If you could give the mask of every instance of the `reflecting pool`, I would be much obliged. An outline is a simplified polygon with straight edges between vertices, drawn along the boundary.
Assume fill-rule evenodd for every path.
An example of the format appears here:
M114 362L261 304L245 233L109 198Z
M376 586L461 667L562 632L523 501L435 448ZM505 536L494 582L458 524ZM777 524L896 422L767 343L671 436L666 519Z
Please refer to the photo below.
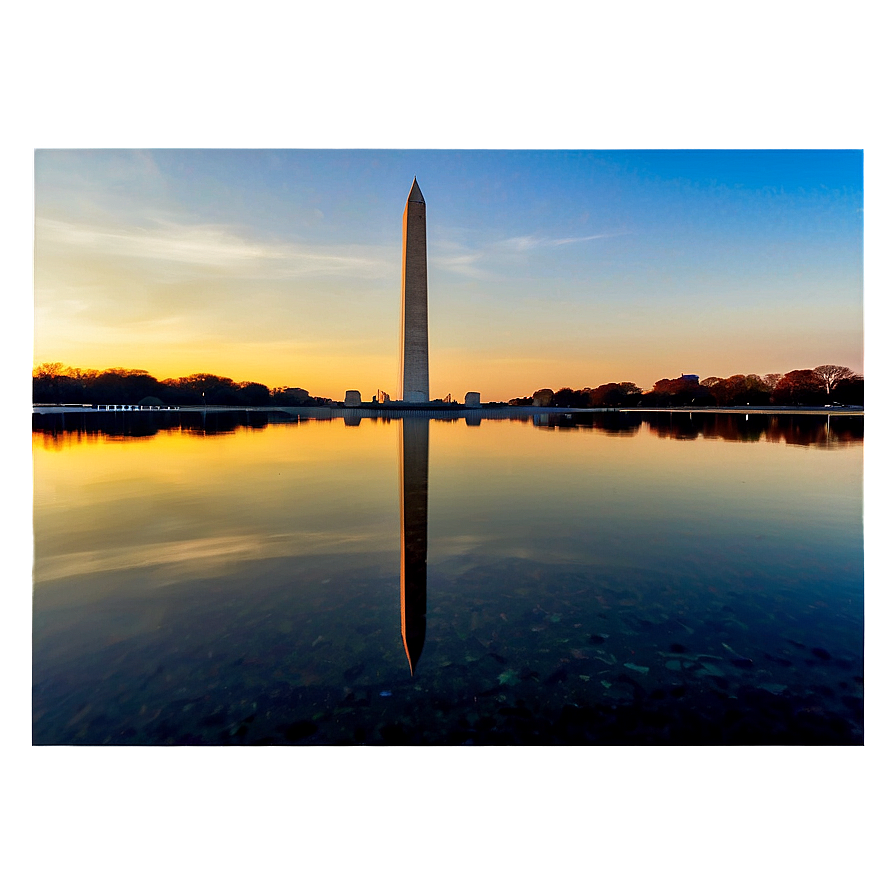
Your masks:
M673 413L378 415L360 413L296 420L249 414L156 414L34 419L33 741L38 744L860 744L863 740L863 644L862 417Z

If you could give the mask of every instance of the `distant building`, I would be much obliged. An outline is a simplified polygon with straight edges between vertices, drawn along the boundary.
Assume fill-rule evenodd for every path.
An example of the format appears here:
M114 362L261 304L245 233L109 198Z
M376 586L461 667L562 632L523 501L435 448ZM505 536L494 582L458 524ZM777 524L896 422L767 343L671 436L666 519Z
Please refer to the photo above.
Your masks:
M360 407L361 403L361 398L359 390L347 390L345 396L344 405L347 407Z
M479 407L481 404L481 396L479 392L467 392L465 396L464 405L467 407Z
M682 374L680 378L682 381L697 384L699 384L699 376L692 374Z

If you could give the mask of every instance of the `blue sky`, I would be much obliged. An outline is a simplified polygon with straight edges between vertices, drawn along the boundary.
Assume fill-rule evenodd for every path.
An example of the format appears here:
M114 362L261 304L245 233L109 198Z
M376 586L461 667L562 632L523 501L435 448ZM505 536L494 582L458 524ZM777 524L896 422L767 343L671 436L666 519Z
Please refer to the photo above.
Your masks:
M862 370L863 157L861 151L548 151L240 150L37 151L35 163L35 362L58 361L75 367L139 367L163 378L203 371L277 385L296 385L338 399L349 389L396 392L402 210L415 175L427 201L432 389L435 396L480 390L485 400L507 399L545 386L578 388L627 379L646 389L663 376L779 372L831 362Z

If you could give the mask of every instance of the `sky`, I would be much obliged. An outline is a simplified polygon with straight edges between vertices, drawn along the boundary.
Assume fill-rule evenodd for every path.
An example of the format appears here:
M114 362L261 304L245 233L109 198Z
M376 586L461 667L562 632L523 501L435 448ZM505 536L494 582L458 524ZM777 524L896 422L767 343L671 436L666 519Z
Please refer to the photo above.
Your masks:
M162 379L204 372L341 399L350 388L369 398L380 389L397 396L402 211L415 176L427 203L431 396L462 399L466 391L479 391L486 402L530 395L538 388L589 387L628 380L647 390L660 378L780 372L831 363L863 371L863 153L857 150L443 151L403 150L37 150L35 155L34 363L55 362L84 369L137 368Z

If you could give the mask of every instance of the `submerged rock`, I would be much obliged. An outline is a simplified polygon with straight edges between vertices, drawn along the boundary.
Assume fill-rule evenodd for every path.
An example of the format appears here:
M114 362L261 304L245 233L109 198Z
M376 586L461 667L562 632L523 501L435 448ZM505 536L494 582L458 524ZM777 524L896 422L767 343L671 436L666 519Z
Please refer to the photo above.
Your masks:
M637 672L641 674L647 674L649 671L649 667L637 665L638 664L628 663L624 663L624 667L632 670Z

